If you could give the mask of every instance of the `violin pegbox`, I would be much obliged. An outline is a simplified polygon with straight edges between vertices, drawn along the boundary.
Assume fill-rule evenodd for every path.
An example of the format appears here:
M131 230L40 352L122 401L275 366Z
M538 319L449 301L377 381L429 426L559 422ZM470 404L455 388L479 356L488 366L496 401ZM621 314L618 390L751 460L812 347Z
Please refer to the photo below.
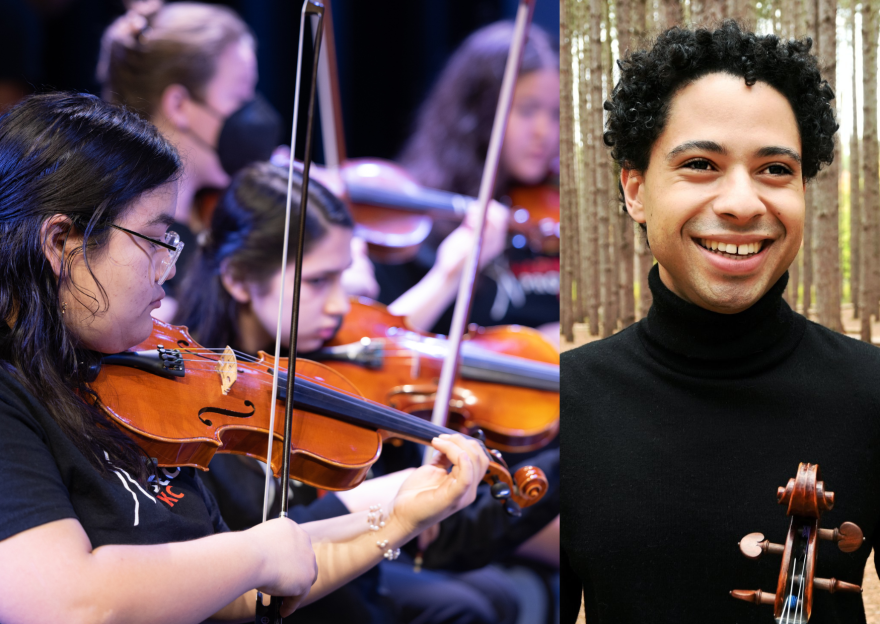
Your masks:
M864 539L861 529L851 522L846 522L836 529L819 529L818 524L820 515L834 506L834 493L825 490L824 482L819 478L819 466L814 464L800 463L796 477L777 490L777 502L787 507L787 515L791 517L790 528L784 545L771 543L760 533L749 533L738 543L744 556L754 560L766 553L783 556L776 593L757 590L732 590L731 595L735 598L757 604L774 604L774 615L778 624L806 624L811 613L814 586L833 593L839 591L859 593L862 587L834 579L814 578L817 540L835 541L843 552L853 552L860 547Z

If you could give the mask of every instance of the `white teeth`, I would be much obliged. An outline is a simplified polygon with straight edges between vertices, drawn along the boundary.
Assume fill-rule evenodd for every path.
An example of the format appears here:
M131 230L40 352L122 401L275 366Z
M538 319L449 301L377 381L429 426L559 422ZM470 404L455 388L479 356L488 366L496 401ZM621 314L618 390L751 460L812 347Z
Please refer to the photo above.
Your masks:
M700 239L701 245L710 250L715 250L734 255L746 256L760 252L762 247L762 241L737 245L736 244L720 242L707 239Z

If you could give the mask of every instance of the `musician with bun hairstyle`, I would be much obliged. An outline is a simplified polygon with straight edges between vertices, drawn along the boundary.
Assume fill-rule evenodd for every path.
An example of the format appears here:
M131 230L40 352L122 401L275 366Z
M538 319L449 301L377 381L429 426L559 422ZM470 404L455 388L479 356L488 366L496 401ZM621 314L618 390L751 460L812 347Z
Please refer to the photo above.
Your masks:
M52 94L30 97L0 119L0 311L0 468L5 478L0 500L0 622L14 624L43 619L76 622L200 622L206 620L253 621L256 589L284 598L285 615L362 573L429 526L471 502L488 462L478 444L455 435L432 442L453 467L421 467L401 486L378 531L371 531L367 512L302 525L280 517L246 531L230 533L193 468L156 468L150 458L109 420L89 382L101 356L131 348L147 338L152 330L151 312L162 304L161 283L173 273L180 242L169 228L174 222L181 165L176 150L154 127L131 112L86 95ZM175 418L174 405L167 406L168 418Z

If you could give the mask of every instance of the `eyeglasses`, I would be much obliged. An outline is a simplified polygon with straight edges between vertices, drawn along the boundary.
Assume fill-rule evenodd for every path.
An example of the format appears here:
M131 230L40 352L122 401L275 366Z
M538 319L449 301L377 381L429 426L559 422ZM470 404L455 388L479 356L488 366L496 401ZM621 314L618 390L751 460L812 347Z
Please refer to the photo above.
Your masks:
M147 241L166 250L166 252L161 258L157 267L157 284L161 286L168 277L178 258L184 246L178 234L172 231L166 232L162 241L145 236L141 234L111 223L111 227Z

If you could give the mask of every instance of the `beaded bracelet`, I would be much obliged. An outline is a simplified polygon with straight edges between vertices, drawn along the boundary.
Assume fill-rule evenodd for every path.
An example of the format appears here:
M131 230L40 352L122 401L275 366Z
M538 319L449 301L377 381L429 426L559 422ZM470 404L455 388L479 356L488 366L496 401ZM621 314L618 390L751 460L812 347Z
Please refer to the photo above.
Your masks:
M370 530L376 532L385 526L384 514L381 503L376 505L371 505L367 516L367 520ZM389 540L379 540L375 543L380 550L384 550L383 557L388 560L392 561L398 558L400 554L400 548L392 549L388 548Z

